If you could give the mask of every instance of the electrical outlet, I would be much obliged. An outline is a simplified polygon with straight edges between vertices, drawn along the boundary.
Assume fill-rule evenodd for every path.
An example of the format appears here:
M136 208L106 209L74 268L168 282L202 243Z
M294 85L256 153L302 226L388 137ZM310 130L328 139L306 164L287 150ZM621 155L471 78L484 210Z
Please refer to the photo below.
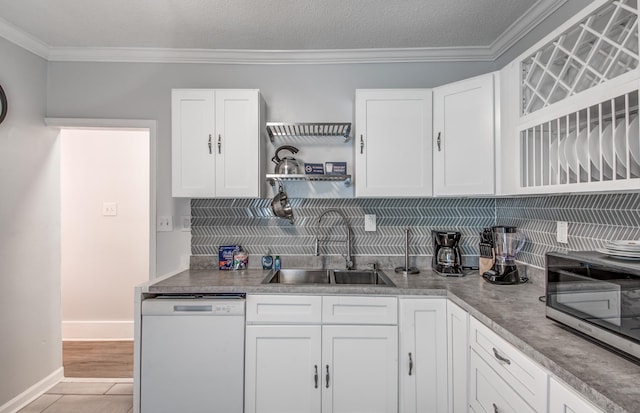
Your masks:
M376 231L376 215L374 214L365 214L365 231Z
M557 221L557 242L559 243L563 243L568 244L568 222L561 221Z
M157 222L157 230L158 232L167 231L173 231L173 229L172 216L159 216Z
M181 216L181 230L184 231L190 231L191 229L191 216Z
M102 212L103 210L103 216L117 216L117 203L115 202L103 202L103 207Z

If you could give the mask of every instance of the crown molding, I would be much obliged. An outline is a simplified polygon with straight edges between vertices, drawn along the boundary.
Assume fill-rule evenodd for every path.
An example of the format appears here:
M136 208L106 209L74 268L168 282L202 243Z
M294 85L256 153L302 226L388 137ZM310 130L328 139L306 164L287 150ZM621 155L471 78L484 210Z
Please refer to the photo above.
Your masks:
M4 19L0 17L0 36L22 48L48 61L50 46L38 39L13 25Z
M350 49L324 50L229 50L183 49L133 48L50 48L49 61L118 62L157 63L203 63L226 64L325 64L427 62L458 61L494 61L489 47L461 47L456 48Z
M337 64L449 62L453 61L466 62L493 62L520 40L535 27L564 4L568 0L538 0L527 12L511 25L489 46L418 48L354 49L322 50L233 50L150 48L82 47L52 47L0 18L0 36L49 61L60 62L176 63L245 64Z
M569 0L538 0L530 9L512 24L491 44L490 48L493 60L497 59L522 39L538 25L568 1Z

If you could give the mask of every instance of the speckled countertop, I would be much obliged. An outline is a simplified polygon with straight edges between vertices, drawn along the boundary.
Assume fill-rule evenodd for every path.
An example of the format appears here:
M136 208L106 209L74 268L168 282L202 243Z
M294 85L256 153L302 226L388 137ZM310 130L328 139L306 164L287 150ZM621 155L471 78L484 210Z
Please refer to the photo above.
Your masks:
M487 283L476 272L461 278L443 278L427 269L418 274L405 277L390 270L383 270L398 287L317 285L265 285L260 283L270 272L259 270L233 271L203 270L188 270L145 287L143 291L153 294L162 293L205 293L238 292L269 294L358 294L446 296L524 353L571 386L594 404L607 412L618 413L640 413L640 366L572 333L545 317L545 304L538 299L545 293L539 269L530 270L534 282L512 286L500 286Z

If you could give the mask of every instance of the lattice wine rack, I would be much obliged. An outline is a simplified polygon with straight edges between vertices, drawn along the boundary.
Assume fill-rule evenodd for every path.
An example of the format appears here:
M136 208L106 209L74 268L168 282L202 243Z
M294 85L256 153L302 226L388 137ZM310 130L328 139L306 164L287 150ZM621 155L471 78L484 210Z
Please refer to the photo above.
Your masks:
M593 13L535 52L522 62L522 76L521 80L522 96L521 115L527 115L561 100L621 75L637 68L639 63L638 42L638 0L614 0L608 2Z

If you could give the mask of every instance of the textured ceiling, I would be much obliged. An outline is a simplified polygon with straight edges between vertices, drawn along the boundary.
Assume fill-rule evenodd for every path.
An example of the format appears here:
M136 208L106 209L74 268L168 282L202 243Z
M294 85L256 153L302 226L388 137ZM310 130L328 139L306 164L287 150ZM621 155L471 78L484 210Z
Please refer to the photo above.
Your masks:
M488 46L534 4L534 0L67 0L0 0L0 18L53 47L129 47L276 50L461 47L466 46Z

